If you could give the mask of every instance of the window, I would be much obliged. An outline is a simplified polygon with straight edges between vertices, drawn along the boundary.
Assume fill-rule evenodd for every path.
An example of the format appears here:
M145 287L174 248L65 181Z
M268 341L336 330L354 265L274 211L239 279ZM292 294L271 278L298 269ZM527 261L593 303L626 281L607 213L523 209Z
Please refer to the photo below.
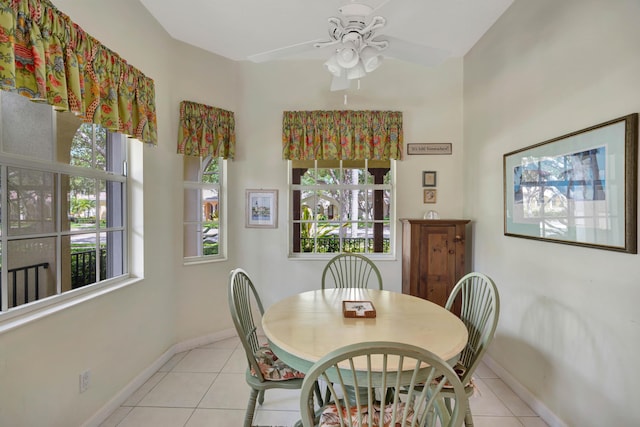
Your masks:
M314 254L343 252L393 254L392 224L393 200L392 161L329 161L325 160L309 161L299 161L295 160L290 162L291 174L291 247L294 254L303 253Z
M207 157L203 158L184 155L184 172L185 176L184 185L184 238L183 245L185 262L195 262L210 259L224 258L224 249L221 222L225 216L221 214L223 205L221 194L221 187L223 183L223 174L225 162L222 158Z
M97 125L84 123L73 114L56 112L48 105L35 103L22 96L0 91L0 189L1 229L0 249L1 257L0 314L30 303L116 278L122 278L128 274L126 197L127 179L125 175L126 153L126 136L114 134Z

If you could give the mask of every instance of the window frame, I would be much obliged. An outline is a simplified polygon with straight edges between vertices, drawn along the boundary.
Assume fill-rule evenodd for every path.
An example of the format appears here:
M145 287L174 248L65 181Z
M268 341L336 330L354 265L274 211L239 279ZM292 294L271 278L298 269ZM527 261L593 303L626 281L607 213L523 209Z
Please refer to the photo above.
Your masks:
M202 182L202 178L206 169L203 164L209 156L199 157L199 168L197 172L198 181L191 181L187 179L189 175L188 171L184 171L183 190L183 199L187 189L192 190L198 190L199 209L201 209L202 197L201 191L208 189L216 189L218 194L218 254L204 255L203 256L201 242L198 248L199 255L187 256L185 254L186 249L184 240L187 239L186 225L198 226L204 223L202 215L198 216L199 220L195 221L186 221L187 214L183 208L182 226L183 244L182 256L184 265L194 265L213 262L218 262L227 260L227 243L226 204L227 172L228 160L222 157L211 158L218 162L218 183L210 183ZM187 161L189 156L185 155L183 161L183 167L187 168ZM184 203L186 210L188 204Z
M8 266L9 250L8 242L29 239L55 238L55 251L53 255L56 264L55 289L51 295L47 295L35 300L10 307L8 286L0 285L2 296L2 306L0 306L0 333L70 307L116 289L127 286L140 280L132 275L130 212L129 205L131 181L128 175L128 161L131 157L132 145L129 139L124 135L107 131L108 144L114 138L120 138L119 143L122 165L118 167L118 173L100 169L95 167L95 151L96 142L94 130L92 164L90 168L72 165L58 160L54 156L50 159L30 158L24 155L4 151L0 143L0 175L3 183L0 189L1 221L1 230L0 240L2 265ZM50 231L22 234L9 232L9 213L7 193L8 185L8 175L7 171L12 168L48 173L54 175L54 230ZM98 240L103 233L107 235L114 231L123 233L124 242L114 249L118 255L118 261L122 266L121 274L100 280L99 270L100 261L96 260L96 281L74 289L70 284L62 284L62 266L64 262L60 243L66 238L76 234L93 234ZM112 205L107 202L109 198L105 189L105 200L108 216L115 206L122 222L116 226L100 226L97 209L95 227L85 231L79 230L65 229L62 218L68 215L68 206L62 199L69 196L69 189L63 190L62 176L95 179L96 185L96 204L100 201L100 181L121 183L119 196L119 201ZM59 143L57 115L70 113L60 113L51 107L52 127L49 141L55 149ZM9 284L7 267L1 273L2 283Z
M363 254L372 259L387 259L392 260L396 258L396 232L397 228L395 223L396 213L396 160L390 158L388 167L390 180L389 184L366 183L362 184L336 184L312 185L294 184L293 170L295 161L291 160L287 161L288 197L289 206L287 210L288 214L288 257L292 259L329 259L341 252L294 252L294 241L300 232L296 233L295 224L301 220L294 218L294 207L300 203L299 196L296 200L296 191L317 191L321 189L331 189L371 191L382 190L389 190L388 220L373 219L369 220L373 225L377 222L389 224L389 252L353 252ZM347 160L336 160L339 164L339 168L343 170L352 168L343 166L357 162L364 162L364 166L357 168L363 170L377 169L368 160L357 161ZM318 166L318 162L327 162L313 160L309 162L314 164L316 169L327 169L327 166Z

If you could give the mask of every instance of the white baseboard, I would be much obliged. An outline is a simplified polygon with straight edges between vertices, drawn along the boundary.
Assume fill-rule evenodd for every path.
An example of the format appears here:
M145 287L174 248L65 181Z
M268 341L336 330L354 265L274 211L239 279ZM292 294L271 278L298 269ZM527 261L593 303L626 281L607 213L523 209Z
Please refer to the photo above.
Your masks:
M145 369L130 382L89 419L82 424L82 427L97 427L103 422L119 407L137 390L167 362L176 354L214 342L236 336L235 328L226 330L204 336L191 339L175 344L154 361L150 366Z
M482 360L486 365L526 403L531 407L533 411L551 427L568 427L568 425L554 414L549 408L527 389L523 386L506 370L487 354L485 353Z

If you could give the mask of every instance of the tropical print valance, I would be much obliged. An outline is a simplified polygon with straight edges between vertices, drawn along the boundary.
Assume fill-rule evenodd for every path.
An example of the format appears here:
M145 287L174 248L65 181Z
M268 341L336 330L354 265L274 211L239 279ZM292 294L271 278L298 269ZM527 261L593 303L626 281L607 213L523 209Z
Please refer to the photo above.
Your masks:
M206 105L188 101L182 101L180 105L180 118L178 140L178 153L193 156L205 157L209 155L213 157L222 157L226 159L233 159L235 152L235 121L233 112Z
M0 5L0 89L15 92L34 100L48 103L58 110L74 112L87 122L99 124L111 131L125 134L147 143L157 144L157 131L154 82L88 34L47 0L1 0Z
M283 158L291 160L385 160L402 158L403 136L402 113L395 111L350 111L284 111L283 116Z

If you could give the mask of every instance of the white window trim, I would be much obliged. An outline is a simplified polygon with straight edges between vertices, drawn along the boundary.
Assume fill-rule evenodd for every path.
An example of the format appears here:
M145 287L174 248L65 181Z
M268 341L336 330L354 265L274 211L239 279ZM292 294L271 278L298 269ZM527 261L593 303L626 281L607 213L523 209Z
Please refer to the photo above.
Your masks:
M222 172L219 177L218 193L219 213L219 226L218 231L219 241L218 254L186 257L182 256L183 262L183 266L190 266L203 264L224 262L228 260L227 215L227 169L229 163L227 159L222 159ZM184 195L184 190L188 188L196 189L199 188L207 188L212 185L206 183L189 181L183 181L182 191ZM182 235L184 240L184 226L186 223L183 215L182 222ZM200 175L198 180L202 181Z
M143 197L143 144L136 140L129 140L126 145L128 161L127 171L127 196L126 205L129 231L126 263L129 269L128 275L106 280L89 286L72 290L13 308L9 311L0 313L0 334L4 333L63 311L67 309L110 293L140 283L144 278L144 241L142 237L144 233L143 226L144 222ZM20 164L33 166L35 162L22 162L12 157L10 162L14 165ZM52 166L47 162L42 162L43 169L46 165ZM59 171L64 170L66 165L60 165Z

